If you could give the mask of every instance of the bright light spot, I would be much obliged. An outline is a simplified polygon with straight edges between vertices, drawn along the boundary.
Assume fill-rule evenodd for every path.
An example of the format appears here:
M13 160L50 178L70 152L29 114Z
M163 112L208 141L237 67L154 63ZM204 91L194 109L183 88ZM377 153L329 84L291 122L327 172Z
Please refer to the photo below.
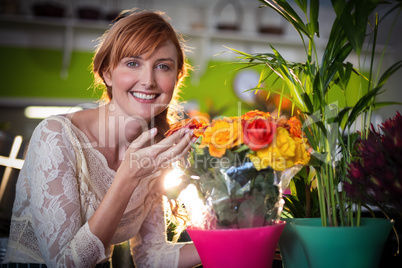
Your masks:
M0 165L3 166L10 167L18 169L21 169L24 162L25 161L21 159L17 159L17 156L22 143L22 136L16 136L13 143L10 153L9 157L6 157L0 156Z
M164 183L165 189L169 189L178 186L182 181L182 179L180 178L182 174L181 170L177 169L179 168L174 168L172 171L165 176L165 181Z
M183 190L179 196L180 200L184 203L185 206L189 215L191 222L192 225L197 226L203 226L204 224L204 217L206 213L206 209L202 201L199 197L197 187L193 184L189 184L185 190Z
M194 184L190 184L183 190L182 190L178 197L182 201L185 206L191 222L192 226L205 226L205 216L208 215L208 210L203 203L203 201L199 198L199 194L197 189ZM172 171L165 176L165 180L164 184L166 190L177 186L182 182L181 176L184 175L182 171L177 165L173 164L174 167Z
M58 106L30 106L25 109L24 113L27 118L36 119L43 119L48 117L52 115L63 114L70 113L82 110L84 109L81 107Z

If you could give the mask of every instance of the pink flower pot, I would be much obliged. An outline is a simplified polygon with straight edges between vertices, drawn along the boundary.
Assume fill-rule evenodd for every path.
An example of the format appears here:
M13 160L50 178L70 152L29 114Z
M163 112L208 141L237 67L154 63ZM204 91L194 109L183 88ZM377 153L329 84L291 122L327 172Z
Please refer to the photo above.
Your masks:
M286 222L281 221L276 224L257 228L235 229L205 230L197 229L190 226L187 231L196 247L201 259L203 267L208 268L222 267L241 268L245 267L262 268L271 267L276 248L281 234Z

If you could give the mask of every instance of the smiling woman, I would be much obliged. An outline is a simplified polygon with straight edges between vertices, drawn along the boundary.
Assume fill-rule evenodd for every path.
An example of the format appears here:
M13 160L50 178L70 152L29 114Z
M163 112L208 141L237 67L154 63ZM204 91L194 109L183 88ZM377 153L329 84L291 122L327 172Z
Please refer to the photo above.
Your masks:
M131 250L136 267L191 267L201 262L193 243L170 243L166 238L165 208L162 196L164 192L163 180L172 163L180 159L190 150L192 131L180 130L168 137L163 136L178 112L173 109L182 81L187 74L188 67L180 38L166 19L163 13L130 11L119 18L103 36L94 56L93 71L97 84L104 89L103 103L99 107L46 118L36 128L32 136L23 167L17 182L16 200L14 206L8 248L4 263L33 263L53 267L108 267L113 245L130 240ZM180 217L182 211L171 205L173 215Z
M132 57L126 57L122 59L113 67L109 70L103 71L103 78L107 87L112 89L111 93L113 97L110 101L123 110L125 105L128 109L124 111L129 115L137 115L142 117L149 123L151 119L157 114L159 114L165 110L172 98L177 80L177 51L172 41L165 41L156 48L151 55L141 54L143 55Z

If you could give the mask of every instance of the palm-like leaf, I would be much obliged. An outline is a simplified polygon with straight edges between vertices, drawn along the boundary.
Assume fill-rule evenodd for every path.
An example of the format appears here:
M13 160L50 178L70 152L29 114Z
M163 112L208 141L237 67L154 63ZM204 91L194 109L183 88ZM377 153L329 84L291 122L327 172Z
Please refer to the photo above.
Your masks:
M318 189L318 194L320 201L320 213L325 226L327 218L332 225L337 225L336 207L347 210L350 206L343 203L343 198L333 195L335 187L345 175L346 169L342 168L335 169L334 161L339 152L337 145L344 156L344 163L349 162L352 137L346 142L337 140L338 136L344 135L353 125L360 116L367 118L368 125L372 109L395 102L375 102L376 96L382 92L382 88L389 77L402 67L402 61L398 61L385 71L377 83L372 81L372 68L370 68L368 77L356 70L351 63L345 61L354 52L360 60L367 35L366 31L367 25L371 25L373 30L372 47L370 65L374 66L375 45L378 27L378 18L373 22L369 22L369 18L377 6L386 3L380 0L331 0L336 16L321 60L317 57L315 37L319 37L319 24L318 20L319 6L319 0L295 0L296 6L291 6L286 0L259 0L266 7L273 9L291 24L301 37L306 53L306 63L296 63L285 60L277 49L271 46L272 53L249 54L232 49L252 66L260 64L265 66L260 76L258 88L271 76L275 75L283 81L289 93L289 98L305 115L304 128L306 136L311 146L325 162L317 165ZM368 90L361 91L357 101L352 102L347 95L347 89L350 83L352 75L357 75L362 80L366 79L368 83ZM329 101L328 97L330 90L335 87L339 87L343 93L346 101L346 107L338 107ZM292 209L297 210L294 200L289 197L286 201ZM389 15L394 10L401 7L401 3L396 3L385 16ZM267 88L262 89L278 93L284 97L283 91ZM350 210L346 211L341 210L340 217L350 216ZM304 14L305 21L299 16L300 12ZM296 11L297 6L300 10Z

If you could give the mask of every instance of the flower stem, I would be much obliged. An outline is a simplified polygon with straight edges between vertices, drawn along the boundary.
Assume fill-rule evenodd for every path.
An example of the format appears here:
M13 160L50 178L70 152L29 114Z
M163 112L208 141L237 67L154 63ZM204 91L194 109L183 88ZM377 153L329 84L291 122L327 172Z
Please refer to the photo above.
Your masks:
M356 222L356 226L360 226L361 222L361 201L359 201L357 205L357 213Z

